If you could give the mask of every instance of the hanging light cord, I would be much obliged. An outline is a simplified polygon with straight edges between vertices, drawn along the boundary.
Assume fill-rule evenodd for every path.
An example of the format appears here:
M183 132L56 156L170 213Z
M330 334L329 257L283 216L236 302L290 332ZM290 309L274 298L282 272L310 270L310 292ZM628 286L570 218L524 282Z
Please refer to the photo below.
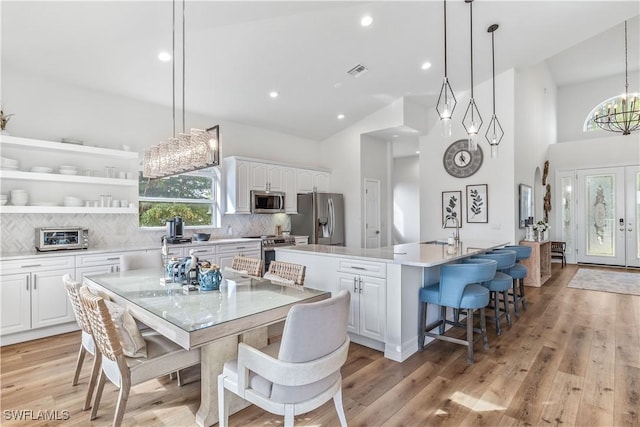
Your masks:
M173 4L172 21L172 108L173 130L173 137L175 138L176 133L175 118L176 105L175 96L175 35L175 0L171 3Z
M625 101L628 96L628 60L627 41L627 22L625 19Z
M494 117L496 115L495 110L495 103L496 105L495 98L495 65L494 44L494 30L491 34L492 42L492 82L493 92L492 96L493 106L493 113ZM494 126L495 128L495 123Z
M185 113L186 109L185 98L185 88L186 82L185 65L186 61L185 59L186 55L185 48L185 39L186 35L185 22L185 0L182 0L182 132L186 134L185 119Z
M470 56L471 62L470 60L471 68L470 66L471 72L471 98L473 99L474 90L473 69L473 27L472 6L473 0L469 2L470 4L470 39L471 45L470 52Z
M444 0L444 75L446 80L448 75L447 70L447 17L446 0Z

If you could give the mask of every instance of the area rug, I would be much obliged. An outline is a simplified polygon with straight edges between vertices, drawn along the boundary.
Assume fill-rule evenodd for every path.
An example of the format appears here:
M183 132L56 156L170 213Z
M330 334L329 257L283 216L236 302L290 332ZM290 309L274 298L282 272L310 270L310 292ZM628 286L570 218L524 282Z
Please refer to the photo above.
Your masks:
M636 295L640 295L640 272L621 272L592 269L579 269L568 285L569 288L577 288L584 289L607 292Z

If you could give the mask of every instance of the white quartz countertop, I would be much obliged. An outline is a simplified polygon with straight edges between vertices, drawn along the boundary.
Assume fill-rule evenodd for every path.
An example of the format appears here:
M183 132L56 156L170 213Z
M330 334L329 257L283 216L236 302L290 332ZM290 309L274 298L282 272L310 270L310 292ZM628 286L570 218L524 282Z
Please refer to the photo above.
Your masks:
M27 258L39 257L89 255L95 255L103 253L111 253L146 250L160 250L162 246L159 241L157 245L151 245L129 246L123 247L119 246L100 248L90 248L86 250L67 250L39 252L34 249L29 251L10 253L3 253L0 257L0 261L17 260ZM231 238L211 239L207 241L195 241L178 244L169 244L168 247L176 247L183 248L235 243L260 242L260 238L245 238L240 237L236 238Z
M488 250L509 244L509 241L475 240L462 241L458 246L454 246L432 243L410 243L372 249L322 245L315 244L291 247L274 248L280 252L300 252L311 253L324 256L355 258L422 267L436 266L484 252Z

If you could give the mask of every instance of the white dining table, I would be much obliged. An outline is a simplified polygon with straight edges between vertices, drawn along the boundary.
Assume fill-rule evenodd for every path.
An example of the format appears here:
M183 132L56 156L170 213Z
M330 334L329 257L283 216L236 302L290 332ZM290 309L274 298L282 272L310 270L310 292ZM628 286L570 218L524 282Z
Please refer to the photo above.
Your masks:
M180 283L165 283L163 271L158 268L84 276L84 280L87 285L103 292L116 302L127 308L134 317L187 350L198 349L201 353L201 404L196 416L196 423L201 426L210 426L218 421L217 377L222 371L224 363L237 357L238 342L244 342L259 348L267 345L267 326L285 319L290 308L296 304L322 300L330 297L330 293L304 287L282 285L271 281L230 272L225 272L219 291L184 291ZM230 405L232 413L248 405L245 402L237 400Z

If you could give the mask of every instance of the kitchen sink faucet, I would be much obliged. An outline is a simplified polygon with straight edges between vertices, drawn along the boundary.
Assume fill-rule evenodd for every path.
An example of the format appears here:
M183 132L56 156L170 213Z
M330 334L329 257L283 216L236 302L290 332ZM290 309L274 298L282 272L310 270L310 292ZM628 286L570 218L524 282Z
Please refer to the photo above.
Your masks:
M448 215L443 223L442 228L444 229L449 221L449 220L453 220L456 228L455 231L455 237L454 235L455 244L458 245L460 241L459 232L459 221L457 217L456 216Z

